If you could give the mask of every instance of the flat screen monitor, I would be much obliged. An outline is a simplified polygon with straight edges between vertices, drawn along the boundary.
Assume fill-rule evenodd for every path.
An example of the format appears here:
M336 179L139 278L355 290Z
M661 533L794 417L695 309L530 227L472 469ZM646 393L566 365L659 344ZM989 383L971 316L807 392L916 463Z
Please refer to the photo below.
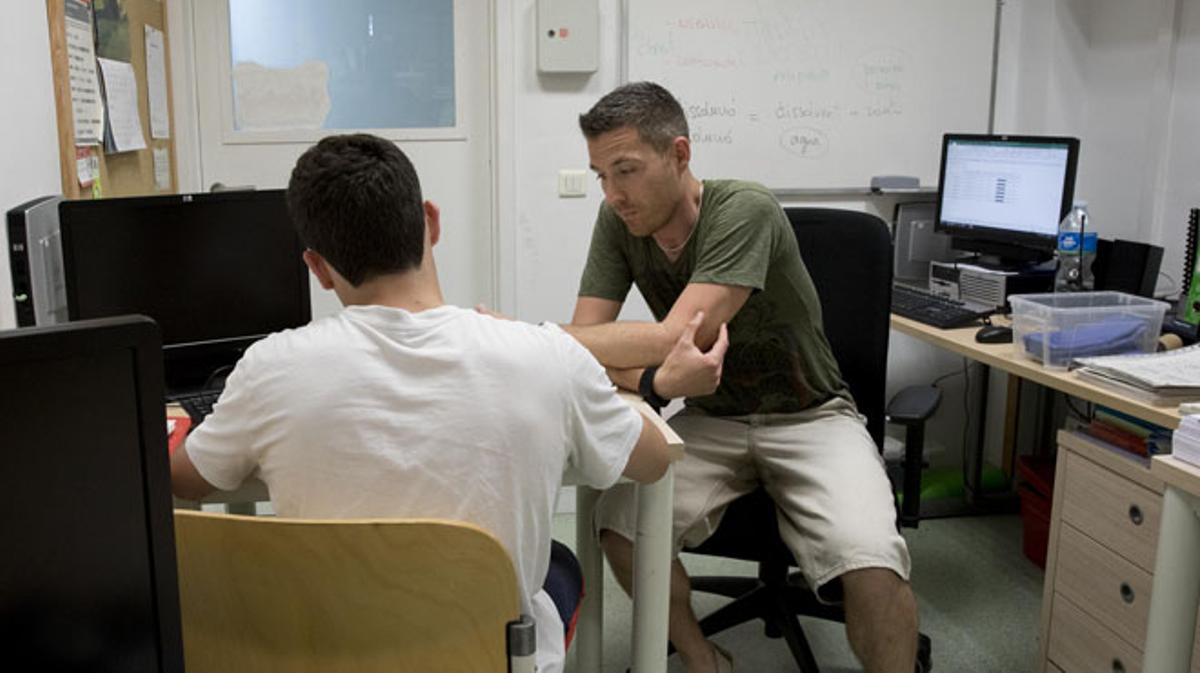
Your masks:
M0 642L6 670L129 673L181 673L183 669L179 604L165 423L160 336L154 322L142 316L0 331L0 488L8 505L0 509Z
M943 140L936 215L936 230L949 234L956 249L985 255L1000 263L1013 264L1043 261L1051 257L1056 244L1058 224L1072 204L1079 147L1078 139L1066 137L959 134L945 134Z
M152 317L162 329L168 393L200 388L211 375L235 363L247 346L269 333L306 324L311 318L308 272L301 258L303 247L290 221L283 189L62 202L59 209L68 317L73 320L137 313Z

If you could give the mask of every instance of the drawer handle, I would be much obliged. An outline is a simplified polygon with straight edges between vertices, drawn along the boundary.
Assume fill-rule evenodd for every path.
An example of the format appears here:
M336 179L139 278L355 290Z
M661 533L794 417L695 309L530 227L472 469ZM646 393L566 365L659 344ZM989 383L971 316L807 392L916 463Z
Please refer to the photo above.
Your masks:
M1125 673L1125 668L1123 664L1120 659L1114 658L1112 661L1111 669L1113 673Z
M1142 511L1136 504L1129 506L1129 517L1133 524L1140 526L1144 519Z
M1135 592L1129 584L1123 582L1120 586L1120 593L1123 601L1128 604L1133 604L1135 597Z

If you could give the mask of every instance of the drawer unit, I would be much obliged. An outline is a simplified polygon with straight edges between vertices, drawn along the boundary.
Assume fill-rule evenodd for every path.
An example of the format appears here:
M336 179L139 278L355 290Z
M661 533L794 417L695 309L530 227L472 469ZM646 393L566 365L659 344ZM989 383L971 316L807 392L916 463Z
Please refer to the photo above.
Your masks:
M1070 601L1060 595L1055 597L1051 619L1049 643L1049 658L1065 673L1136 673L1142 670L1142 652L1119 637Z
M1055 587L1055 591L1070 600L1126 641L1140 648L1145 640L1151 590L1152 574L1142 569L1076 530L1067 524L1060 530Z
M1134 482L1073 452L1069 452L1066 458L1062 519L1106 547L1152 573L1162 506L1161 495ZM1131 462L1130 468L1140 468Z
M1154 565L1162 507L1162 483L1147 467L1130 457L1082 436L1060 431L1047 569L1043 600L1040 672L1045 673L1128 673L1141 670L1150 604ZM1199 660L1195 672L1200 673Z

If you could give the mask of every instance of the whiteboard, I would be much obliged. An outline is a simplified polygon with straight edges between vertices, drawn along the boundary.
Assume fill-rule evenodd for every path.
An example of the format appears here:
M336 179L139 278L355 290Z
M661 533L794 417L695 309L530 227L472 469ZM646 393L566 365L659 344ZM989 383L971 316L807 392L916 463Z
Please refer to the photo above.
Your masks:
M692 143L692 168L697 177L751 179L778 190L865 188L873 175L914 175L926 186L937 182L942 133L989 131L997 0L626 0L625 80L650 80L662 84L678 98L688 117Z

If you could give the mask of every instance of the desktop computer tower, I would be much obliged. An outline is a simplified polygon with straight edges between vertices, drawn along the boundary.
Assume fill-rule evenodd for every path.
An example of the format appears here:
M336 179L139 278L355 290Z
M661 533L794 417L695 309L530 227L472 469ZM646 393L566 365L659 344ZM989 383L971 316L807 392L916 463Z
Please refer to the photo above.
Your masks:
M1011 295L1049 292L1053 290L1055 270L1052 265L1043 265L1014 272L994 270L967 263L935 262L930 263L929 280L930 292L956 300L1008 311L1008 299Z
M43 326L66 322L68 318L59 224L58 205L62 200L62 196L44 196L22 204L7 212L7 228L15 313L18 326Z
M949 236L935 231L935 205L932 201L896 204L893 227L894 277L899 280L923 285L928 279L930 262L953 259Z

